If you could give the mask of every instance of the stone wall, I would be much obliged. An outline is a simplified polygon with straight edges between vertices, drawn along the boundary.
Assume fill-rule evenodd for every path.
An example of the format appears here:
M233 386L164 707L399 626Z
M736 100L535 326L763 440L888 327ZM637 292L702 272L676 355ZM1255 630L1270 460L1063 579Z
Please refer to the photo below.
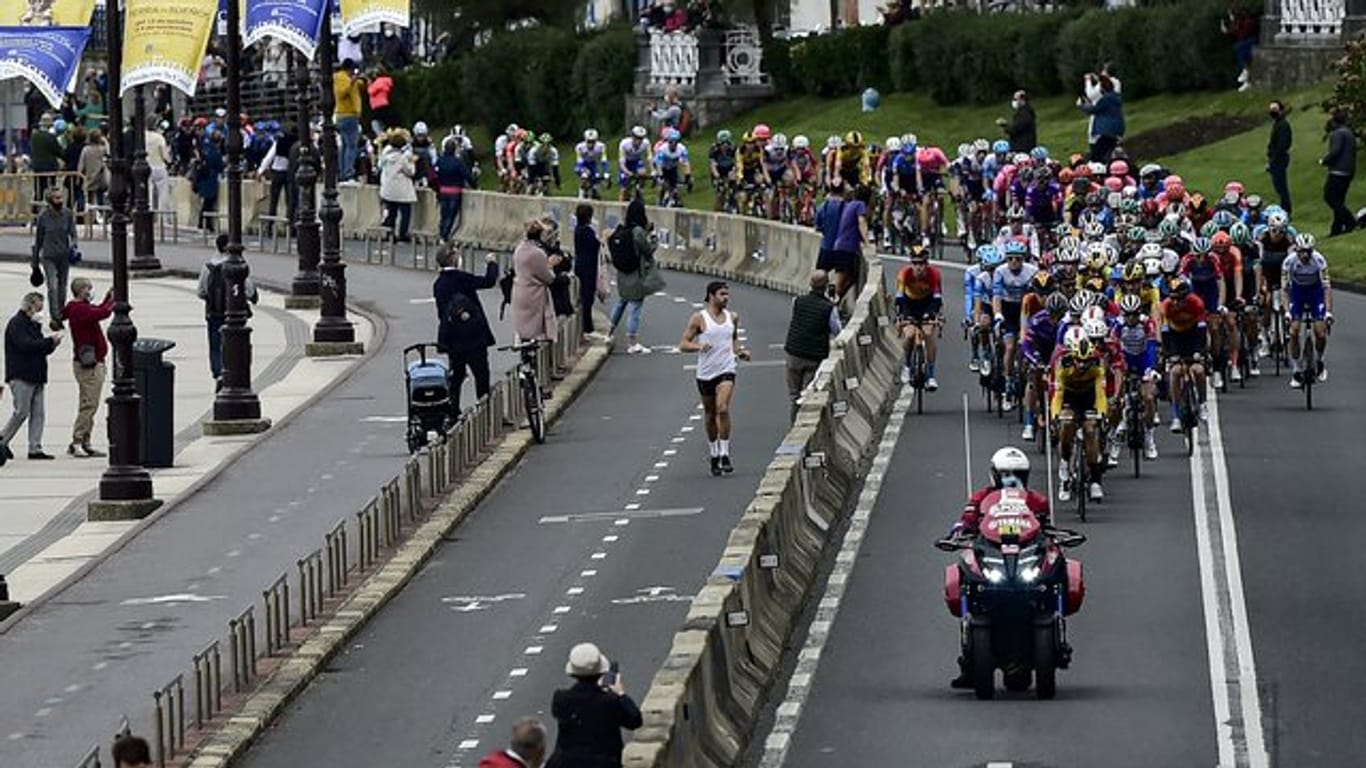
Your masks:
M1251 80L1256 88L1269 91L1273 94L1310 86L1334 76L1333 63L1344 54L1342 46L1276 45L1259 45L1255 50L1250 70Z

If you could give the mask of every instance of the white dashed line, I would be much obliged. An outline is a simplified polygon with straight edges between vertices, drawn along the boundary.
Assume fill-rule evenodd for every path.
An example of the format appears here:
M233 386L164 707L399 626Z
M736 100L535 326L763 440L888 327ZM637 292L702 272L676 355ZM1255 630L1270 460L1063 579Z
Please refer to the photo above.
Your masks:
M226 556L230 558L235 558L241 555L241 550L232 550L228 552L227 551Z
M102 661L94 664L90 667L94 671L100 671L108 666L108 662Z
M553 609L552 613L558 615L568 614L571 610L570 606L561 605L563 606L558 606Z
M75 693L81 690L82 686L79 684L72 684L64 687L64 692L68 693Z
M635 491L636 496L642 496L649 495L651 491L647 488L640 488Z
M501 690L493 692L492 699L497 700L506 700L510 698L512 694L512 690Z
M524 655L537 655L541 654L543 650L543 646L529 646L524 649Z
M35 711L33 716L36 718L41 718L46 717L52 713L52 707L44 707Z
M605 552L596 552L591 555L591 559L596 560L601 560L606 558L607 556Z
M677 449L667 449L663 451L663 455L667 457L675 456L677 453Z
M699 421L702 419L702 415L698 414L692 414L688 417L690 421Z
M679 431L682 433L689 433L694 431L694 427L690 426L682 426Z
M619 540L619 537L615 535L607 535L602 538L602 541L606 543L613 543Z
M642 504L639 503L629 503L624 506L625 511L632 511L639 510Z
M514 668L509 672L509 677L514 678L526 677L528 673L528 668ZM498 698L496 694L494 698Z
M660 476L658 475L647 475L645 478L645 482L655 482L659 480Z
M566 590L566 594L570 596L577 596L583 594L585 588L575 586L577 587L572 587Z
M630 523L630 518L620 518L615 521L613 525L620 527L628 526Z
M21 732L16 732L8 735L7 739L10 741L16 741L25 738L25 734Z
M483 714L478 716L477 715L475 722L481 725L492 723L497 717L493 714Z
M540 627L538 631L542 634L551 634L557 631L559 625L553 624L548 624Z
M580 576L584 578L590 578L597 575L598 571L594 569L587 569L580 572Z
M473 750L478 747L479 741L474 739L468 739L460 742L457 749L464 750Z
M671 438L671 443L680 443L685 442L686 438L681 436ZM673 455L671 454L666 454L667 455Z
M669 461L660 461L653 464L654 468L659 469L663 469L669 466Z

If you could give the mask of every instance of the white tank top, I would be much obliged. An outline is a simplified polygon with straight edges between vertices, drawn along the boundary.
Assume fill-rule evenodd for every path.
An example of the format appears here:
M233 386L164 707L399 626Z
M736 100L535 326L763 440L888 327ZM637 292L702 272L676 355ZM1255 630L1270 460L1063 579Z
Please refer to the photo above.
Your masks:
M733 340L736 330L732 314L727 310L723 310L723 319L720 323L712 317L709 309L703 309L700 314L704 322L703 330L697 339L697 343L711 345L709 350L699 352L696 376L698 380L708 381L728 373L734 373L737 367L736 358L733 348Z

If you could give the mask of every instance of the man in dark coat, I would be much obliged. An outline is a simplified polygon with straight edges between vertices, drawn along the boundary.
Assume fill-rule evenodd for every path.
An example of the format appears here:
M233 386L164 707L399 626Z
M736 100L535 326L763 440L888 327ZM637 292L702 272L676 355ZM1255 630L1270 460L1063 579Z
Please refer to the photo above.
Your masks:
M1036 114L1025 91L1019 89L1013 96L1011 104L1013 111L1010 121L1004 126L1012 152L1019 153L1029 153L1037 144Z
M490 373L488 349L496 343L477 291L496 287L499 275L497 256L491 253L487 256L485 273L482 277L459 269L456 263L457 252L451 246L445 246L436 254L441 270L432 288L438 317L438 341L447 351L452 379L451 418L456 420L460 413L460 392L468 371L474 378L477 397L483 398L490 390Z
M593 643L581 643L571 649L565 672L575 681L571 688L556 690L552 700L552 712L558 723L557 742L546 768L621 768L624 745L620 729L635 730L642 725L643 719L639 708L626 693L620 675L613 673L607 681L603 676L613 672L608 660Z
M4 333L5 365L5 381L9 384L15 409L13 414L0 432L0 466L14 456L8 444L24 424L28 422L28 459L49 460L55 458L42 450L42 436L45 424L44 398L48 374L47 357L56 350L62 338L60 334L45 337L38 318L44 307L43 293L32 292L25 295L20 309L7 325Z

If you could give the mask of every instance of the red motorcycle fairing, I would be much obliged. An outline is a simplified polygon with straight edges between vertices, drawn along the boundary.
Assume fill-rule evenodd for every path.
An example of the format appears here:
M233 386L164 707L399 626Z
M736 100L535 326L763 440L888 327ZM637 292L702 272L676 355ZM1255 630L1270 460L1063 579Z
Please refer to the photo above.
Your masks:
M1065 610L1065 615L1070 616L1080 611L1084 600L1085 592L1082 563L1074 559L1066 560L1067 568L1067 596Z
M961 590L960 567L956 563L945 566L944 595L945 604L949 611L954 617L961 618L962 613L961 606Z
M1042 531L1042 525L1038 518L1030 508L1026 493L1023 489L1003 488L987 495L981 503L982 519L979 528L982 535L989 541L1000 545L1003 535L1015 535L1020 543L1029 543Z

